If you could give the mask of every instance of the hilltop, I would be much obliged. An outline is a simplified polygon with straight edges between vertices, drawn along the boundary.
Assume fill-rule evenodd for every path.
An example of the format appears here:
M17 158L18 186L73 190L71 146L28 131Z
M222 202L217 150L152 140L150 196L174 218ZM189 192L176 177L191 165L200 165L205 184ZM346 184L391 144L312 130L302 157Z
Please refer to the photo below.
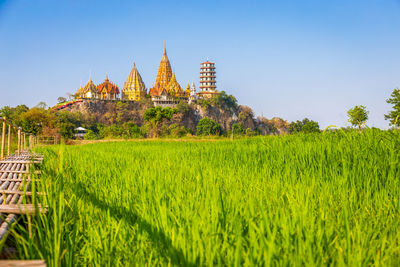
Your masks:
M172 107L175 111L170 120L166 120L159 126L168 132L167 128L185 127L184 128L187 133L195 134L197 125L201 119L208 118L218 123L221 127L223 132L229 132L233 128L237 133L248 134L279 134L287 131L287 122L278 118L271 120L261 117L255 118L252 110L249 106L238 105L236 99L232 96L221 92L219 95L211 99L202 99L192 103L180 102ZM130 124L134 124L140 127L144 127L142 132L146 132L146 122L144 118L146 110L154 108L152 101L150 99L146 99L139 101L109 101L94 99L86 99L67 106L58 112L68 112L79 119L84 127L91 129L91 125L96 125L100 124L106 126Z

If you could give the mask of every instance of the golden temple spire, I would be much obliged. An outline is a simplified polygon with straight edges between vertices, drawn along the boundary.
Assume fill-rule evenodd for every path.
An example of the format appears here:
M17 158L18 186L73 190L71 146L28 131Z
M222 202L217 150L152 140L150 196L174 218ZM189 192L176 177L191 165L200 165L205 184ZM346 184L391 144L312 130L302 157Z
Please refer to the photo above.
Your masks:
M165 42L164 43L164 49L163 54L158 70L157 74L156 81L153 88L151 88L149 92L151 96L152 95L160 95L165 88L166 90L166 88L170 81L172 76L172 72L171 67L166 51Z
M136 100L136 101L144 98L147 92L146 88L141 76L138 71L136 67L135 62L133 62L132 70L131 71L126 81L122 90L122 98L125 99L132 100Z
M172 76L166 88L167 93L171 95L172 96L179 96L183 94L183 90L179 84L176 79L175 73L173 70L172 75Z

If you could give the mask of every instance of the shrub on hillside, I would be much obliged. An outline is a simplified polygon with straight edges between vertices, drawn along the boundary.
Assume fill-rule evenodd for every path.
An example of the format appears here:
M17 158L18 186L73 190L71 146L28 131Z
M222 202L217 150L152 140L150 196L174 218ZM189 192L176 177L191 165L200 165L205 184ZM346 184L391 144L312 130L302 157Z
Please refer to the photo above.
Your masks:
M183 126L180 126L176 124L171 124L169 128L170 132L170 136L175 138L179 138L184 136L188 134L188 130Z
M196 128L197 130L197 135L221 135L222 133L222 127L218 123L211 119L207 118L204 118L200 120Z

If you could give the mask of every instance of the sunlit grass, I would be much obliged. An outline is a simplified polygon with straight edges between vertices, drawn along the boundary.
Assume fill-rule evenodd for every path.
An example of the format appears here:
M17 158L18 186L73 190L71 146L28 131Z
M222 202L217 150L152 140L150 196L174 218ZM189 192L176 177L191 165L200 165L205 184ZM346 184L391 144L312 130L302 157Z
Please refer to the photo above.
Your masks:
M32 218L33 231L30 238L22 224L12 233L21 258L45 258L49 266L72 265L92 266L163 265L169 263L177 265L273 265L298 266L345 265L352 266L400 264L400 169L399 165L400 133L369 130L365 132L342 132L308 135L261 137L231 141L205 142L183 142L153 141L102 143L77 146L57 146L39 149L45 158L42 180L48 194L45 200L50 209L47 215Z

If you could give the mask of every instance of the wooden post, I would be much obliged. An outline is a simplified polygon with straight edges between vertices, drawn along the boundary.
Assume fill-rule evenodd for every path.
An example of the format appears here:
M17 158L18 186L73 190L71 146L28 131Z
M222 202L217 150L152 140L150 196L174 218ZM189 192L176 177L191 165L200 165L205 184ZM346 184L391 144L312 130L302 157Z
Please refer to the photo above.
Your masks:
M26 133L23 133L23 145L25 151L26 149Z
M6 125L6 119L4 116L3 121L2 132L1 149L0 159L4 158L5 141Z
M10 153L11 139L11 124L9 124L8 131L8 145L7 154L9 157Z
M22 129L18 128L18 154L20 154L21 150L21 130Z

